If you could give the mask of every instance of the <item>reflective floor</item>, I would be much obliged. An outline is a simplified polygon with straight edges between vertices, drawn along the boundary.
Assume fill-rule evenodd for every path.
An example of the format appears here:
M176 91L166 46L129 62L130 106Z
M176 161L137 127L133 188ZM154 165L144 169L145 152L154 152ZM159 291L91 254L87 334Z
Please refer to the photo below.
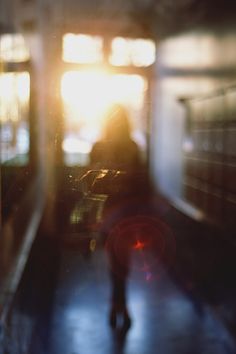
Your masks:
M128 330L111 328L108 320L110 308L111 293L108 258L102 243L92 244L87 242L89 233L82 231L82 223L79 233L74 233L74 224L64 227L62 221L55 233L49 234L42 226L35 242L11 311L9 321L6 325L4 347L0 354L159 354L236 354L235 338L215 308L224 307L235 325L235 291L234 281L235 277L235 254L231 247L226 248L226 242L219 242L209 234L207 229L195 224L161 203L158 210L168 225L168 230L161 222L156 223L152 218L135 218L136 224L130 229L130 223L119 223L133 233L143 230L145 234L154 234L155 244L150 237L148 241L151 247L144 249L140 240L135 243L127 289L128 308L132 322ZM175 231L176 255L172 242L168 238L161 239L162 231L169 231L170 227ZM172 263L160 261L165 249L170 251ZM75 215L66 212L63 206L61 215ZM155 246L163 252L155 252ZM118 229L124 236L123 229Z
M128 287L128 300L132 324L131 328L126 332L119 330L113 330L109 327L108 319L110 296L110 287L108 274L107 260L103 250L97 250L89 259L71 249L63 252L61 259L59 275L54 296L50 321L42 316L40 321L36 328L31 346L31 353L69 354L118 353L134 354L138 353L147 354L161 354L184 353L213 354L236 353L236 348L232 338L220 321L208 306L194 298L181 289L160 266L156 264L156 271L148 279L138 266L139 260L134 260Z

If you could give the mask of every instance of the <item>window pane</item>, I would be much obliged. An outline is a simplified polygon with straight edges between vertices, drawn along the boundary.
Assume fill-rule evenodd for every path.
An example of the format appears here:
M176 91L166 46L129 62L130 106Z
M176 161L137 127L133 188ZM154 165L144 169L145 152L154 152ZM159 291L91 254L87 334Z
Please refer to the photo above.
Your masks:
M23 36L19 34L6 34L0 36L0 60L4 62L23 62L29 60L29 51L27 47Z
M62 57L65 62L78 63L94 63L102 61L103 57L103 39L98 36L93 36L82 34L76 34L68 33L63 36L63 50Z
M124 66L133 65L139 67L145 67L149 66L155 62L155 58L156 54L155 44L152 40L142 39L132 39L117 37L112 40L111 48L110 63L116 66Z
M0 162L15 165L24 165L28 163L29 143L29 123L28 121L29 105L30 77L28 72L23 72L21 73L5 73L0 75Z

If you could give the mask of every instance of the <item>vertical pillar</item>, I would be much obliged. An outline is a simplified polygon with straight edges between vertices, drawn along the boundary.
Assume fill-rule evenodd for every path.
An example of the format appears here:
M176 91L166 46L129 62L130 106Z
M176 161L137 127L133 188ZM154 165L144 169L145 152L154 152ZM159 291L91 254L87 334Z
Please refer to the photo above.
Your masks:
M2 228L2 183L1 174L2 172L1 173L2 168L1 167L1 137L2 139L1 130L1 122L0 125L0 232ZM4 72L4 68L3 63L4 62L0 61L0 75ZM1 116L0 119L1 121Z
M44 86L45 92L43 92L45 109L44 115L45 123L45 143L46 179L46 191L47 195L46 202L46 207L47 227L54 233L56 226L57 220L55 220L55 206L57 194L57 185L59 181L60 171L62 164L62 147L63 119L61 109L60 87L61 69L61 32L60 28L54 28L52 26L43 31L44 53L44 79L45 81Z

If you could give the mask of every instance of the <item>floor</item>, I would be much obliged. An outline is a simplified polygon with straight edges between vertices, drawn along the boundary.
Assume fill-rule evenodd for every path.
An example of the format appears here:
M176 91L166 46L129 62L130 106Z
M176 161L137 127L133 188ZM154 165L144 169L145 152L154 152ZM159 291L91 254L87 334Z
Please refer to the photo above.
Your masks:
M233 339L227 330L208 305L201 302L180 288L178 284L156 263L152 276L147 278L146 273L141 270L140 259L134 260L128 286L128 304L132 321L132 327L126 332L118 329L113 331L108 324L108 318L110 298L110 289L107 259L103 250L98 248L89 259L75 250L70 249L64 251L61 257L60 268L49 319L47 313L43 311L33 333L30 354L96 354L116 353L137 354L152 354L157 353L164 354L181 353L202 354L223 354L236 353L236 347Z
M173 251L170 263L160 261L160 253L151 252L154 246L143 249L141 240L135 244L132 260L127 292L129 309L132 322L129 330L111 328L108 321L110 302L110 289L109 266L106 252L97 238L86 238L87 233L74 233L75 225L71 225L70 233L64 234L70 229L64 228L62 238L40 233L35 243L13 306L10 319L6 329L5 349L0 354L134 354L236 354L235 339L211 305L200 294L194 284L194 268L201 269L204 257L203 256L188 274L192 275L184 282L179 278L178 273L172 271L172 263L181 263L179 259L173 259ZM188 229L188 240L193 231L176 216L171 215L166 208L161 208L171 223L180 224L179 231L182 236ZM147 226L146 219L139 218L134 230L149 230L149 234L155 233L156 224ZM210 258L214 260L213 253L204 240L205 265ZM159 242L155 244L163 256L166 244L159 232ZM70 220L81 220L80 214L72 212ZM166 231L164 226L158 222L158 228ZM187 264L195 263L189 257ZM172 244L169 238L167 250ZM194 252L202 254L200 248ZM178 247L182 243L179 237ZM182 244L187 245L184 239ZM152 218L147 221L153 222Z

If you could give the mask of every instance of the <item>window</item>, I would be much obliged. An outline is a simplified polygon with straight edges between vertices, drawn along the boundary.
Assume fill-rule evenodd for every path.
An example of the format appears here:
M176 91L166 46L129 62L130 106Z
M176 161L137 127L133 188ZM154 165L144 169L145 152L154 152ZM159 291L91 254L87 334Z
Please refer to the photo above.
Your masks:
M62 77L61 84L61 92L63 103L63 111L65 128L64 137L62 145L66 165L86 165L88 162L88 157L93 144L100 136L103 123L104 112L113 104L118 102L126 106L130 113L133 136L139 145L141 149L145 150L145 124L143 118L144 100L147 87L146 79L139 75L131 75L119 74L111 75L104 71L80 70L76 71L66 71Z
M29 60L29 52L25 42L24 37L20 34L5 34L0 36L0 61L5 62L23 62Z
M84 34L76 34L68 33L63 36L63 50L62 57L65 62L85 64L86 63L92 63L101 62L103 59L103 39L98 36L92 36Z
M155 62L156 50L154 42L148 39L134 39L117 37L112 40L109 38L105 39L100 36L93 36L85 34L80 34L66 33L62 39L62 58L64 62L74 64L87 64L85 68L79 65L76 71L73 64L70 71L67 64L61 79L61 92L65 131L62 141L62 148L64 156L64 161L66 165L86 165L93 143L100 137L103 121L104 114L109 107L115 103L120 103L128 109L132 121L131 124L133 128L133 136L145 154L147 149L146 142L146 121L144 117L145 102L144 102L147 89L147 82L144 76L137 74L123 73L122 68L120 73L115 74L110 70L112 66L147 67L151 65ZM104 53L104 41L107 40L106 47L110 43L110 53ZM100 67L96 65L96 70L92 64L106 64Z
M127 66L132 65L138 67L147 67L154 63L156 54L155 53L155 45L153 41L148 39L132 39L120 37L117 37L112 40L111 47L111 54L109 59L111 64L117 66Z
M3 163L18 165L24 165L28 163L29 154L29 124L28 120L30 83L30 76L28 72L22 72L20 73L6 73L0 74L0 149L0 162Z

